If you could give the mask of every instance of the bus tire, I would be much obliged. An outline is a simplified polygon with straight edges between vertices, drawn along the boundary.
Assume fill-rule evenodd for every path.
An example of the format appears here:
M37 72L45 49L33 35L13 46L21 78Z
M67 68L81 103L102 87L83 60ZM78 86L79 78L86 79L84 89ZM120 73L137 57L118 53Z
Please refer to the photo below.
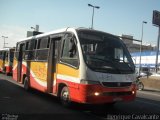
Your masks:
M28 77L25 77L24 80L24 89L27 91L29 91L30 87L29 85L29 81Z
M64 107L68 107L72 104L71 103L69 95L69 91L67 86L65 86L61 89L60 98L62 105L66 106Z
M11 75L7 72L5 73L7 77L8 76Z

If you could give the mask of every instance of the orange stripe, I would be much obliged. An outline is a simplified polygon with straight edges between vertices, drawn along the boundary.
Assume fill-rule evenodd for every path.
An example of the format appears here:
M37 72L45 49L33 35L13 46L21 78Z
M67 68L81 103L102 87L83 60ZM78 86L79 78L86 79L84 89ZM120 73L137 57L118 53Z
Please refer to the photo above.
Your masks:
M42 81L47 81L47 65L48 67L47 62L31 62L30 64L30 68L33 73L37 79L41 80Z
M60 74L69 76L76 77L78 78L79 76L79 69L76 69L63 64L58 64L57 67L58 65L58 69L57 73Z

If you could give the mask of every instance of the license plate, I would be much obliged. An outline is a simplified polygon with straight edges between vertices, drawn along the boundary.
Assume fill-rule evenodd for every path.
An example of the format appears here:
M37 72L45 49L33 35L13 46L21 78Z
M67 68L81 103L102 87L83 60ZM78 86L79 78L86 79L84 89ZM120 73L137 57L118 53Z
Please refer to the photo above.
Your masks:
M122 101L122 98L118 97L117 97L112 100L114 101Z

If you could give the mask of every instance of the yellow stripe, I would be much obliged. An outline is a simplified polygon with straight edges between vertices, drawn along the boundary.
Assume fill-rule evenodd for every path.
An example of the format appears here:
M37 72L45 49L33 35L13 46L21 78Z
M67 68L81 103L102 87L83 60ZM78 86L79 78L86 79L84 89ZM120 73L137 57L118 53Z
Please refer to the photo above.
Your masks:
M42 81L47 81L47 65L48 67L47 62L31 62L30 67L31 71L32 71L36 78Z
M5 66L9 66L9 62L5 60Z
M1 68L3 64L3 60L0 59L0 66Z
M79 76L79 70L68 66L63 64L59 64L57 65L58 67L58 71L57 72L58 74L70 76L78 78Z

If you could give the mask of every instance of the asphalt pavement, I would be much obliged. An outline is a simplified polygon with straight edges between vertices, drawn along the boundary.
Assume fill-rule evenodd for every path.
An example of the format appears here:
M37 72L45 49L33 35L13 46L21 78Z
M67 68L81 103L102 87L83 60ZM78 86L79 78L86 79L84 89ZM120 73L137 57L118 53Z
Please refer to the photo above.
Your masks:
M139 118L137 118L138 116L141 120L145 120L150 118L151 117L155 119L155 120L159 120L160 118L160 96L159 92L153 91L138 91L136 100L132 102L122 103L124 102L117 103L113 106L101 105L94 105L96 106L91 105L75 104L70 108L66 108L60 104L59 99L53 96L46 94L40 92L35 90L31 90L30 92L25 91L22 86L18 84L13 81L11 76L6 76L2 74L0 74L0 119L5 120L48 120L52 119L53 120L58 119L58 120L62 119L69 120L99 120L97 119L105 120L109 120L134 119L134 120Z

